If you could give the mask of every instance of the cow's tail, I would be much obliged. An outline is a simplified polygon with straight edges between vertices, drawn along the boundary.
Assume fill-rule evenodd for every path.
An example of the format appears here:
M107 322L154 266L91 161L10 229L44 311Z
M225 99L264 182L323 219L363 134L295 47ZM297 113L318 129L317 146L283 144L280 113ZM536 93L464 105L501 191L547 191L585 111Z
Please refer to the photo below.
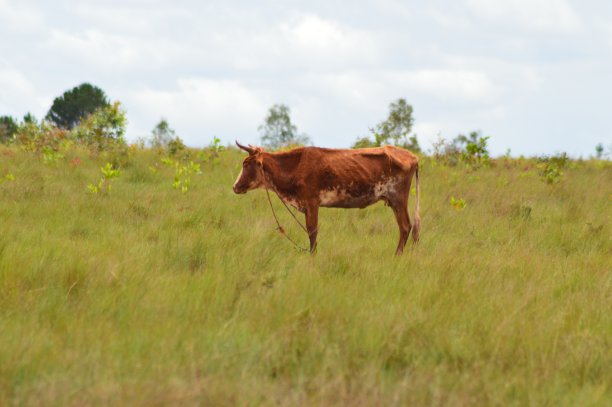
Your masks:
M416 183L415 188L416 199L414 219L414 225L412 231L413 242L416 243L419 241L420 229L420 223L419 200L419 172L418 163L416 164L415 179Z

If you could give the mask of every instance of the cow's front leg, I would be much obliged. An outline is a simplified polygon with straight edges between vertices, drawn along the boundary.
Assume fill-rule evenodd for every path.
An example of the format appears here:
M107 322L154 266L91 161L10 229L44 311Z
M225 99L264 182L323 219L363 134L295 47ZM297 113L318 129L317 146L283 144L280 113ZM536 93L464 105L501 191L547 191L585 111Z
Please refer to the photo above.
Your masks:
M318 204L312 204L307 205L305 214L306 222L306 228L309 236L310 244L310 253L314 253L317 244L316 240L318 231L318 214L319 208Z

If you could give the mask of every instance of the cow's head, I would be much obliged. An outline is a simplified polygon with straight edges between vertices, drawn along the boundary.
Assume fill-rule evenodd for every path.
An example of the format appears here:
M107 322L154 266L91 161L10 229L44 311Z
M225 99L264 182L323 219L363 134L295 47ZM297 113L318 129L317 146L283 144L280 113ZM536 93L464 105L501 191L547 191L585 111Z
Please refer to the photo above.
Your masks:
M236 142L237 146L249 154L244 160L242 169L233 187L234 192L238 194L243 194L250 190L258 188L264 185L265 182L263 168L263 158L262 154L263 150L262 147L244 146Z

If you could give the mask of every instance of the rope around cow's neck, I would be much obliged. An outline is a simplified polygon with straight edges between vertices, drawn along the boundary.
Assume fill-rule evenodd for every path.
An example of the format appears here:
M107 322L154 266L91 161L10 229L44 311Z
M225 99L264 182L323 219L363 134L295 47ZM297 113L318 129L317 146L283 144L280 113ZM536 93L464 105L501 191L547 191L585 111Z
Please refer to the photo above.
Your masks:
M305 248L300 246L292 239L288 236L284 229L280 224L274 210L269 193L267 186L265 189L270 207L277 225L277 230L294 245L297 249L301 251L308 252L309 250ZM283 200L279 196L279 198L283 204L292 216L296 221L302 228L308 234L307 230L290 209Z
M273 207L269 193L268 185L273 185L265 171L262 164L261 168L262 176L263 174L265 184L264 184L267 196L268 201L273 215L277 225L277 230L299 250L301 251L308 252L309 250L300 246L292 239L288 236L284 228L280 224ZM305 226L304 226L290 209L285 202L279 195L280 200L291 215L297 223L307 234L310 238L310 234Z

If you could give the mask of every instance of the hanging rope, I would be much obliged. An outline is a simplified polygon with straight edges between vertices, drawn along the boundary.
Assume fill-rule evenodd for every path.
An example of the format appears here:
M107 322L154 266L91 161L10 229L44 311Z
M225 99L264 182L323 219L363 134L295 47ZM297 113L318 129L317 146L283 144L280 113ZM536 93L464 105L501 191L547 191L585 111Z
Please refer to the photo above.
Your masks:
M277 230L294 245L297 249L301 251L308 252L309 250L298 245L286 232L279 222L272 204L268 189L266 186L266 192L268 201L275 220L277 225ZM283 204L296 221L305 232L309 234L307 230L301 222L297 218L294 214L282 199L280 199Z

